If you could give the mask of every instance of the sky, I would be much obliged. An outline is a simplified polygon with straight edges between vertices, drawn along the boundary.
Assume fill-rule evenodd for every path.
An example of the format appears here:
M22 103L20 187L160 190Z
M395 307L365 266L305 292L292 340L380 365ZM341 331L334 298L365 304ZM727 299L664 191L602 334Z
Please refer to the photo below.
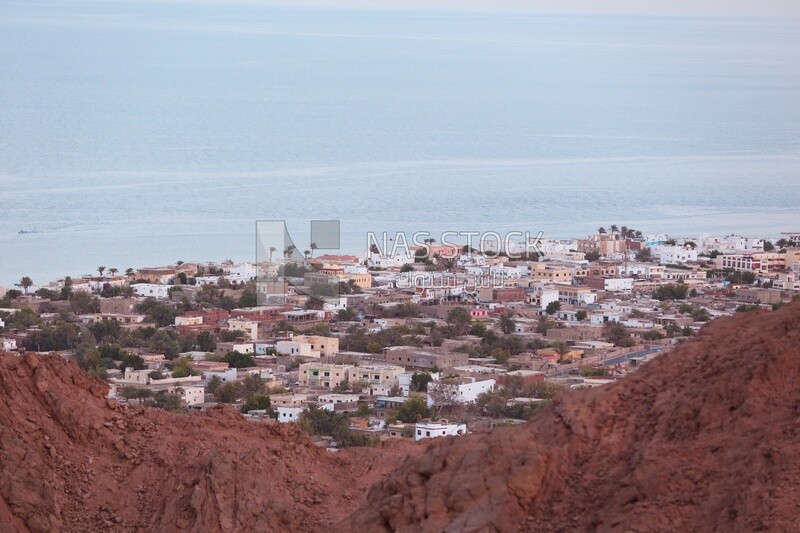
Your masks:
M291 5L337 7L452 10L465 11L509 11L553 13L623 15L710 16L751 17L800 17L800 1L796 0L528 0L166 0L183 3L206 3L221 4L225 3ZM159 4L162 0L144 0Z

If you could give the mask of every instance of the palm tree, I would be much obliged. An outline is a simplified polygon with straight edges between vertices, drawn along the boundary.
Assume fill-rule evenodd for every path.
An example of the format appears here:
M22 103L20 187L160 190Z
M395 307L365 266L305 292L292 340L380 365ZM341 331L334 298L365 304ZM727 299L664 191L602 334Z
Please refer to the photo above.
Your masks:
M273 253L277 251L277 249L276 248L271 246L269 249L269 261L272 262Z
M28 290L32 285L33 287L33 283L31 278L27 276L26 276L22 278L21 279L19 284L23 289L26 294Z
M305 250L304 253L305 258L308 259L310 257L311 253L311 251L309 250Z
M619 230L618 226L614 224L615 225L611 225L611 233L614 234L618 232Z
M100 276L102 277L104 272L106 268L105 266L100 266L96 268Z
M607 232L605 228L605 227L600 226L597 230L598 234L606 234Z
M641 231L637 230L635 233L635 236L640 238L641 236L642 238L643 234Z
M313 258L313 255L314 251L318 249L318 247L317 243L313 242L311 243L310 244L311 255Z
M132 268L127 268L125 272L126 276L131 277L133 277L135 273L134 269Z
M118 269L116 268L110 268L109 271L110 272L112 277L116 276L116 274L118 271Z
M628 230L627 226L622 226L620 229L620 233L622 238L626 238L628 234Z

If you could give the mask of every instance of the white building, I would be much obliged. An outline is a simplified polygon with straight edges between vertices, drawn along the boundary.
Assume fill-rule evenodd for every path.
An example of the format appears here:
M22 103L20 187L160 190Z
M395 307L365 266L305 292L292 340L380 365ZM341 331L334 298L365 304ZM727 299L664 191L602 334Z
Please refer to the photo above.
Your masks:
M237 381L237 368L229 368L224 370L218 371L208 371L204 372L204 376L206 380L208 380L216 376L223 382Z
M183 401L188 405L194 405L204 403L205 391L205 385L184 385L180 387L183 391Z
M283 423L287 423L298 422L300 415L303 411L305 407L284 407L282 406L277 408L277 418L278 422Z
M376 253L370 253L367 259L368 266L372 268L381 268L385 269L400 268L406 264L412 264L416 261L413 256L404 254L390 255L384 255Z
M287 423L298 422L301 414L304 411L308 409L307 405L303 405L301 406L280 406L276 408L278 422L283 423ZM335 403L322 403L318 405L318 408L330 411L335 411Z
M681 246L673 246L662 245L652 247L654 254L658 251L659 262L661 265L676 264L683 264L689 262L697 261L698 254L696 249L688 248Z
M699 251L704 252L718 251L724 254L733 254L745 252L764 252L764 240L760 239L735 235L729 235L724 237L705 236L700 238L698 244Z
M547 287L542 285L538 285L533 288L533 292L528 296L531 304L542 309L546 309L549 304L553 302L560 302L559 293L559 289L554 287Z
M17 346L16 339L3 337L0 337L0 351L13 351L17 350Z
M467 428L466 424L460 424L438 423L427 422L425 423L417 423L415 426L415 440L417 441L429 438L433 438L449 436L456 436L465 435L467 432Z
M319 404L332 404L351 403L358 402L360 395L356 394L340 394L333 393L327 394L319 395L317 400Z
M634 281L633 278L604 278L604 290L608 292L629 292L632 290Z
M613 313L603 313L601 314L592 314L590 317L590 323L596 325L603 324L609 322L620 322L621 318L620 315Z
M490 379L478 381L473 377L461 377L455 379L444 381L433 381L428 384L428 407L433 406L440 402L450 402L464 404L473 404L479 395L494 390L495 383L495 379Z
M137 284L132 284L131 287L134 293L139 296L148 297L152 297L158 299L169 299L169 290L170 286L150 283L139 283Z

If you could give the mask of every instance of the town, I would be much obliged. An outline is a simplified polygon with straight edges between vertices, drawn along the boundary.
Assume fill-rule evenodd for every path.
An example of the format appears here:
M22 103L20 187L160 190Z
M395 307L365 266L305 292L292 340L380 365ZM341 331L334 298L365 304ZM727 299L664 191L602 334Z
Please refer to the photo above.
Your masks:
M181 263L157 268L97 268L97 274L38 284L24 276L15 288L0 287L0 351L46 353L75 360L80 367L109 385L109 400L132 406L152 406L174 411L204 411L227 403L254 423L294 423L309 432L319 445L330 449L371 444L393 438L418 440L483 431L527 421L559 394L610 383L638 370L653 358L697 333L709 319L762 308L775 309L800 296L800 232L783 234L773 241L735 235L672 238L612 225L580 240L540 240L539 253L517 252L509 242L492 253L429 240L406 253L387 255L374 246L362 256L315 254L315 248L259 263Z

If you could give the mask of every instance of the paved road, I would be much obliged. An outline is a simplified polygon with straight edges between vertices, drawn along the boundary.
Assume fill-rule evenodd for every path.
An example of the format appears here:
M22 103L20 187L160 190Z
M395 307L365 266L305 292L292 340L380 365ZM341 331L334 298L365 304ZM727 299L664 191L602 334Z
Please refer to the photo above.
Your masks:
M663 351L665 347L661 346L656 346L658 347L653 347L643 350L629 353L619 356L607 359L600 362L601 365L605 366L609 366L618 364L626 362L631 359L635 357L639 357L654 353Z

